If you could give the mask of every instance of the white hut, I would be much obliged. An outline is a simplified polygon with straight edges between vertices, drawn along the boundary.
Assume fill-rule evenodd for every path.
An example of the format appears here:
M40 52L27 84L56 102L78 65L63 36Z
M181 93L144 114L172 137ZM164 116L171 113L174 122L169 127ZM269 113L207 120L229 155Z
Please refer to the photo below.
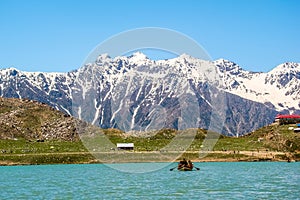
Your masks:
M120 150L133 150L134 148L134 143L117 143L117 149Z

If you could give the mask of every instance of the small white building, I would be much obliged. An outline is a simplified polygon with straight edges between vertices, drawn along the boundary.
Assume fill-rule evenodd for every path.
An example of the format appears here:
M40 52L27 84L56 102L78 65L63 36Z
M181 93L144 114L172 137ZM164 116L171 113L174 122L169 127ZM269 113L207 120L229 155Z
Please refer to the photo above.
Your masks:
M300 128L295 128L294 131L296 133L300 133Z
M134 143L117 143L117 149L120 150L134 150Z

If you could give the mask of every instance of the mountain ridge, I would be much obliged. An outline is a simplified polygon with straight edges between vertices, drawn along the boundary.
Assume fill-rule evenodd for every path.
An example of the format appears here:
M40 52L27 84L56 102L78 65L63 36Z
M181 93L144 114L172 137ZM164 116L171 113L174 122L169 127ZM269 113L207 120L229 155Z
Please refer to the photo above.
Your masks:
M83 100L94 91L99 96L95 96L95 101L88 103L94 106L89 111L89 120L105 128L112 127L115 123L114 114L111 107L112 93L115 86L122 86L121 80L134 70L145 71L157 75L160 70L169 71L180 78L185 77L189 80L192 90L197 93L197 100L200 106L199 111L206 113L208 119L212 112L210 96L206 94L212 87L204 89L208 78L218 82L217 91L225 91L226 107L231 108L226 111L227 133L233 134L239 129L230 127L240 125L243 134L252 129L261 127L271 122L277 113L296 113L300 111L299 93L300 77L299 63L284 63L267 73L246 71L235 63L224 59L219 59L215 61L204 61L184 54L176 58L156 61L150 59L141 53L136 53L131 56L120 56L112 58L107 54L100 55L94 63L87 63L80 69L64 73L23 72L14 68L0 69L0 97L26 98L36 100L47 104L57 109L80 118L82 113L82 109L76 111L74 104L77 98ZM163 81L164 85L149 85L144 87L137 85L144 77L135 77L136 83L133 88L131 95L135 99L131 106L134 116L131 116L132 128L138 122L149 119L149 106L145 107L147 102L151 104L160 103L170 110L170 105L175 103L174 99L169 101L163 100L172 92L165 87L168 83ZM200 123L201 128L209 128L207 119ZM256 111L262 114L258 119L252 119L251 115L257 117ZM242 109L248 107L250 117ZM294 69L287 75L286 68ZM153 91L151 96L141 94ZM167 122L173 125L177 123L174 117L174 121ZM206 69L212 69L214 77ZM153 92L155 89L160 95ZM248 123L247 118L251 119Z

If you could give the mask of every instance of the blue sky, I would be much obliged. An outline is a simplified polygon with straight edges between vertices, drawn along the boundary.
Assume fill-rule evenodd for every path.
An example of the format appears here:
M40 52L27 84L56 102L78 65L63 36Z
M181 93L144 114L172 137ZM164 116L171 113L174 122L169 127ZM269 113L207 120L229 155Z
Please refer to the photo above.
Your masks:
M87 0L83 1L69 0L0 0L0 68L14 67L26 71L65 72L79 68L90 52L101 42L114 35L127 30L145 27L161 27L175 30L192 38L202 45L213 59L224 58L235 62L245 69L253 71L267 71L284 62L300 62L300 11L300 1L294 0L205 0L192 1L160 0L143 1L139 0L117 1L112 0L106 1Z

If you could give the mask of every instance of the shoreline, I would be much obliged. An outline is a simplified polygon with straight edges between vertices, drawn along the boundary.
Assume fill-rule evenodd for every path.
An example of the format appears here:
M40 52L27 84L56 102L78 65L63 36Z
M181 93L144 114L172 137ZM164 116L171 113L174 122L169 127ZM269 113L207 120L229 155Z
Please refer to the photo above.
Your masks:
M22 154L5 154L0 155L0 166L11 166L34 165L68 164L105 164L122 163L165 162L177 162L184 157L191 160L196 163L199 162L299 162L300 160L299 153L271 152L267 151L263 152L245 151L214 151L206 152L204 157L199 158L199 152L182 152L182 154L174 160L175 157L170 153L162 156L159 152L132 152L128 151L122 152L99 152L95 153L85 152L74 152L56 153Z
M88 164L86 165L93 164L118 164L143 163L154 163L156 162L148 161L150 162L145 161L141 162L121 162L115 163L117 162L108 163L93 161L89 162L85 162L67 163L45 163L41 164L35 163L24 163L6 162L2 162L1 160L0 165L0 167L11 166L22 166L41 165L72 165L81 164L83 165ZM225 160L219 159L221 160L194 160L191 162L196 163L205 163L224 162L266 162L274 163L277 162L285 162L289 163L300 162L295 160L289 162L285 160L273 160L269 161L263 160L238 160L240 161L234 160ZM170 160L170 163L177 163L178 161L171 162ZM167 162L169 161L164 161Z

